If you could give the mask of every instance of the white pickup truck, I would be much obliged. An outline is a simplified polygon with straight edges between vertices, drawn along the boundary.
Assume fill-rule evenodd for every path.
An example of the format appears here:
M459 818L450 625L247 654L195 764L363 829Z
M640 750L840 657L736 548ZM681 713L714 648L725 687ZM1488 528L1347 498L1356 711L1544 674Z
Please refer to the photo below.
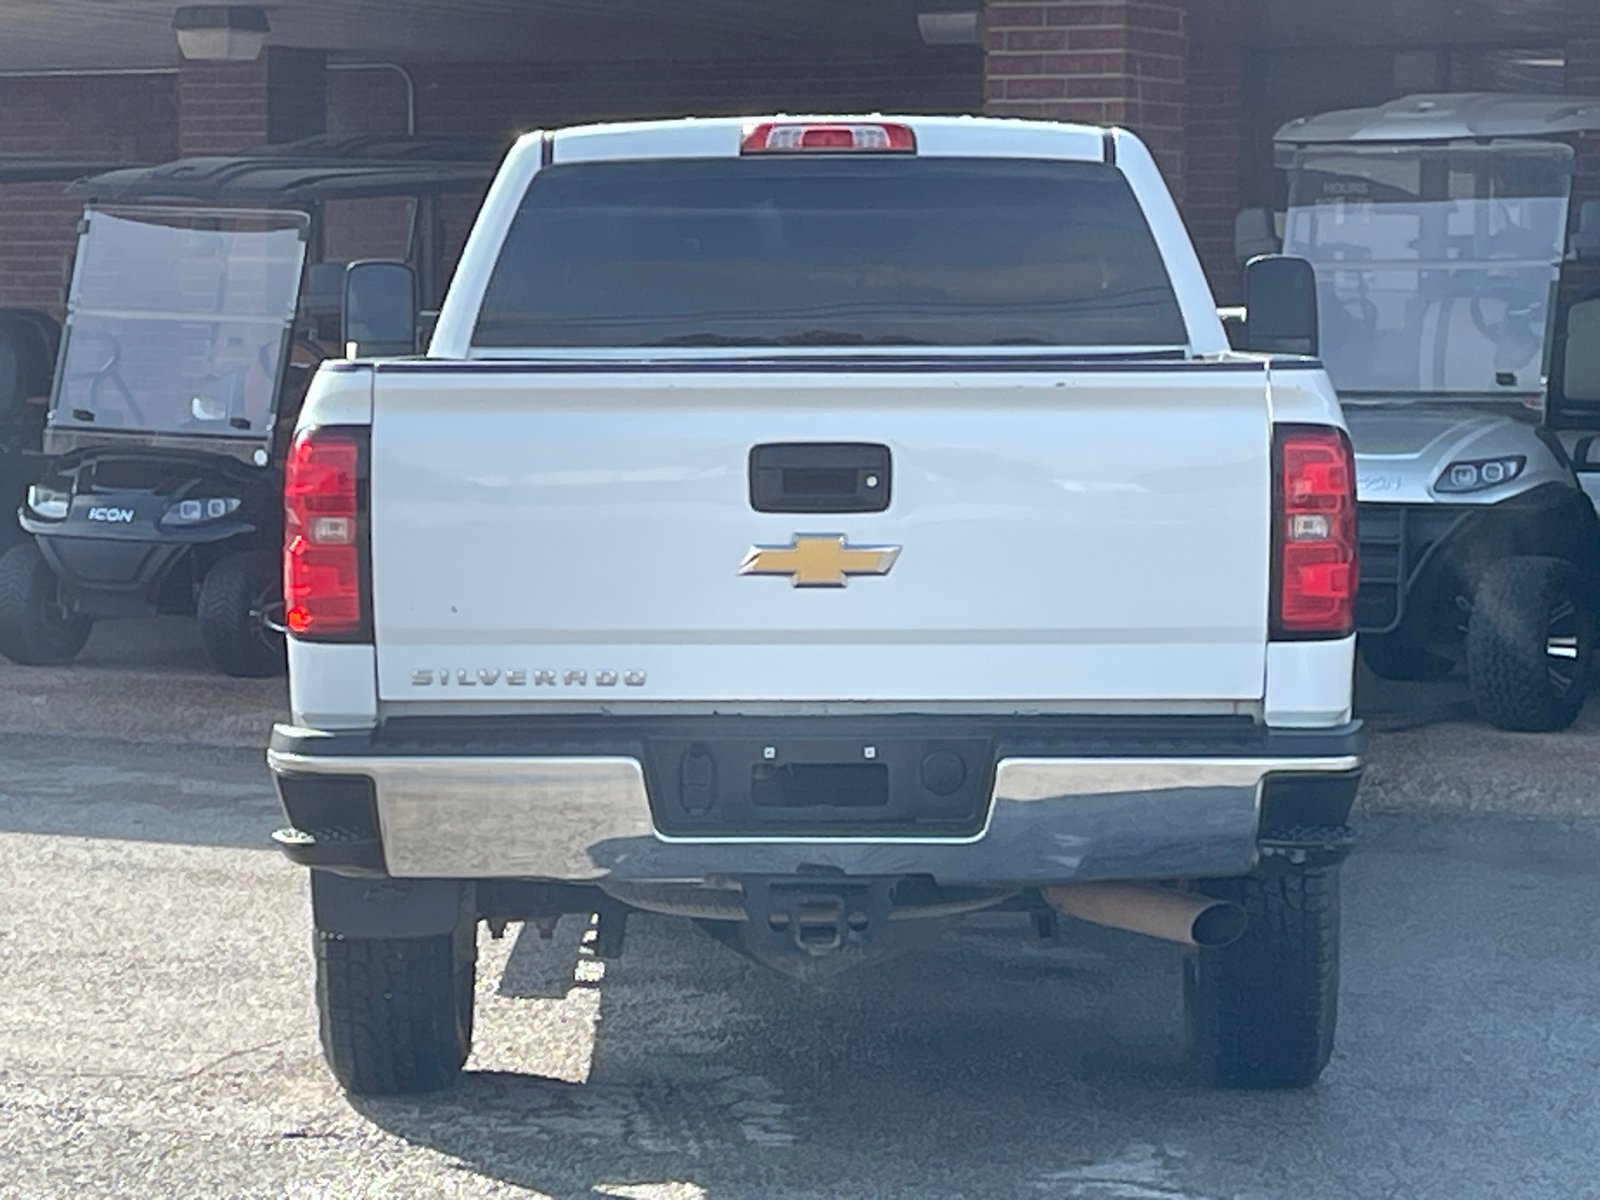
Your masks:
M287 472L286 600L293 722L274 731L269 758L290 824L275 840L311 872L324 1050L342 1086L362 1094L445 1087L469 1055L478 926L597 914L596 952L617 954L630 911L683 915L756 960L810 978L902 949L918 934L981 909L1014 911L1020 936L1065 937L1058 913L1181 943L1188 1042L1200 1075L1219 1086L1306 1086L1329 1059L1337 1001L1338 885L1364 743L1351 714L1356 541L1351 452L1331 385L1315 358L1232 351L1179 216L1146 148L1126 131L995 119L682 120L530 134L511 152L483 207L425 355L401 358L414 335L410 277L396 264L355 264L346 279L347 360L323 366L305 403ZM1305 264L1282 259L1253 263L1250 346L1310 348Z

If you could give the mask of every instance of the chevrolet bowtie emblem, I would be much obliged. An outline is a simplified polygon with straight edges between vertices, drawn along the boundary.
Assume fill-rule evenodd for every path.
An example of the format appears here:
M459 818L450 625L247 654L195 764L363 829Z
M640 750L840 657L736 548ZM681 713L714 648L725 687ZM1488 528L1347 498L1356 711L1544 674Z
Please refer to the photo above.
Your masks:
M739 567L740 575L788 575L795 587L844 587L850 575L887 575L900 554L900 546L849 546L844 535L825 535L806 534L795 536L789 546L753 546Z

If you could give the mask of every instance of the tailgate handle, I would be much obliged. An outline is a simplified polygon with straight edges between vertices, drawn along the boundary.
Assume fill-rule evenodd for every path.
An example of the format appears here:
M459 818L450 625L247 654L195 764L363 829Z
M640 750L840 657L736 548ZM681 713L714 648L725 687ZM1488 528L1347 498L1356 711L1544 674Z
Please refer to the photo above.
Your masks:
M856 443L782 443L753 446L749 460L750 504L756 511L778 513L858 513L886 511L891 498L891 456L888 446Z

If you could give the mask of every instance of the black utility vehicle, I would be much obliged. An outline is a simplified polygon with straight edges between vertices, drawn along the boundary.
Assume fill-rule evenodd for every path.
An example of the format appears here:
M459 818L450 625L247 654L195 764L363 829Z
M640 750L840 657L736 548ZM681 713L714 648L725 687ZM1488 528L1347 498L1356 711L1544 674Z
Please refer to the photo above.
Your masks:
M414 267L425 309L437 298L448 251L442 208L453 195L470 204L487 185L504 151L498 142L371 137L321 138L244 153L107 172L82 181L73 190L87 200L42 445L45 461L29 483L20 510L21 527L33 537L0 556L0 654L25 665L64 662L79 653L96 618L193 613L209 660L229 676L267 676L284 668L280 577L282 461L306 385L321 359L340 355L344 261L335 241L370 246L387 225L386 254Z

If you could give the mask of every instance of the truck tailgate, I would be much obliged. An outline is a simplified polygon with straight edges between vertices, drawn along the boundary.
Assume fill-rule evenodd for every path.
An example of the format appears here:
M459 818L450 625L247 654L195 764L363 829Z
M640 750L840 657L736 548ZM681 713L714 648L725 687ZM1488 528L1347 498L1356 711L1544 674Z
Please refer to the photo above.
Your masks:
M1063 370L564 369L513 363L439 365L385 364L376 376L371 467L372 546L379 695L385 701L561 703L586 707L636 700L732 705L779 701L1095 701L1254 700L1263 694L1270 560L1270 419L1264 370L1240 363ZM752 508L748 462L754 445L795 442L884 444L892 454L890 507L874 513L771 513ZM739 573L753 547L786 547L805 534L844 535L848 546L900 548L889 572L851 577L846 586L791 586L790 578Z

